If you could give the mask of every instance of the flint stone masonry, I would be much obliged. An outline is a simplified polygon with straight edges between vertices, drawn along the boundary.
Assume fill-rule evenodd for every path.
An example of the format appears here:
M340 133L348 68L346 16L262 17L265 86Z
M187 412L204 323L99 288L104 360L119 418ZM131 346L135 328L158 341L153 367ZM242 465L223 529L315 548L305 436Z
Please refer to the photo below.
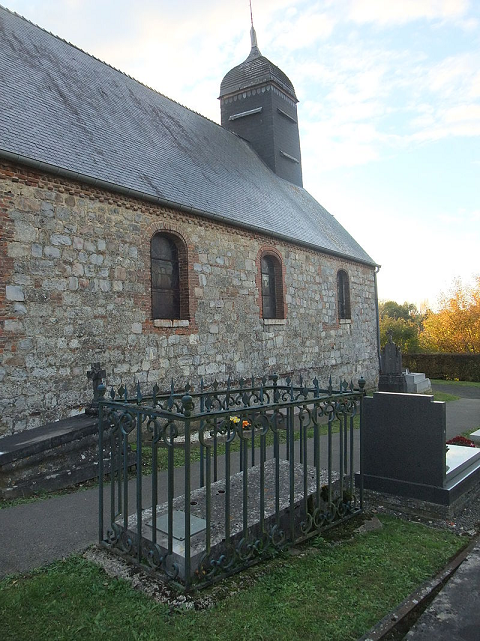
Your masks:
M5 163L0 165L0 216L4 222L5 258L1 264L0 317L0 352L3 377L0 401L0 434L12 434L69 416L72 411L81 411L91 402L91 391L86 376L92 362L102 362L109 384L134 383L167 387L172 377L179 385L189 380L195 384L202 375L207 383L245 376L295 372L321 380L364 377L372 387L377 381L374 268L267 236L220 223ZM188 268L188 317L165 322L151 319L150 241L154 233L168 230L185 240ZM281 258L284 274L285 318L267 322L261 318L258 282L261 251L275 251ZM344 268L349 274L352 315L350 323L337 322L336 273ZM21 246L26 251L8 252L13 246Z

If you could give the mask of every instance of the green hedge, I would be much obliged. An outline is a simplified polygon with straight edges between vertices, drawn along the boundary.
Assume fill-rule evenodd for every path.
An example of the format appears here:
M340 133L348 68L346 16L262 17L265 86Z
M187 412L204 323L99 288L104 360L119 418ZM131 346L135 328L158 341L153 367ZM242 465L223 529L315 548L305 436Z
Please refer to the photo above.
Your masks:
M439 379L469 381L480 382L480 354L448 354L450 353L424 354L402 354L402 366L413 372L424 372L428 378Z

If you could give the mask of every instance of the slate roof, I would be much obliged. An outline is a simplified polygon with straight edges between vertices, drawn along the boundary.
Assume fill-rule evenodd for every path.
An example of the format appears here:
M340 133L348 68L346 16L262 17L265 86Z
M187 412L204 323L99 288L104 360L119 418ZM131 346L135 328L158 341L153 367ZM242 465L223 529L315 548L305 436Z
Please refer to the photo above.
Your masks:
M239 65L230 70L223 79L220 86L220 97L239 91L242 89L264 84L268 82L273 82L280 86L284 91L298 102L293 85L285 73L265 57L261 55L261 53L257 46L253 46L249 55L246 60Z
M372 265L376 264L338 222L305 190L278 177L264 164L246 142L215 123L186 108L0 6L0 157L40 166L43 162L54 171L83 179L185 210L192 210L236 225L248 227Z

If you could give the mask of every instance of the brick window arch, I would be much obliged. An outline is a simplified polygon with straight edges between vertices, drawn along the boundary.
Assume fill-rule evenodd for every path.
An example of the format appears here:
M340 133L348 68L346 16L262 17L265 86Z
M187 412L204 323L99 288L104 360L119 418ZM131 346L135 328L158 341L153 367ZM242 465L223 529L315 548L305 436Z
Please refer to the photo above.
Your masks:
M188 319L188 289L186 247L184 241L173 233L159 232L152 237L150 250L151 270L152 319Z
M261 305L261 314L263 319L281 319L285 318L285 311L283 279L283 271L281 259L277 255L272 252L263 252L260 257L260 283Z
M348 273L342 269L337 272L337 298L338 320L351 319L351 314L350 291Z

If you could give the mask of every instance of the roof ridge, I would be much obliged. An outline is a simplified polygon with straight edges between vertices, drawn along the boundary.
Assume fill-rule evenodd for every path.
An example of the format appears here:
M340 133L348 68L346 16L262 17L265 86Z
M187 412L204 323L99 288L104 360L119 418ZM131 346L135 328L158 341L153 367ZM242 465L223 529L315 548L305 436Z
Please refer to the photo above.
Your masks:
M57 39L100 63L151 91L176 104L183 108L220 127L228 133L230 133L218 123L189 107L170 97L158 90L142 82L125 72L104 61L76 45L44 28L18 13L0 4L0 8L13 15L21 19L27 23Z

